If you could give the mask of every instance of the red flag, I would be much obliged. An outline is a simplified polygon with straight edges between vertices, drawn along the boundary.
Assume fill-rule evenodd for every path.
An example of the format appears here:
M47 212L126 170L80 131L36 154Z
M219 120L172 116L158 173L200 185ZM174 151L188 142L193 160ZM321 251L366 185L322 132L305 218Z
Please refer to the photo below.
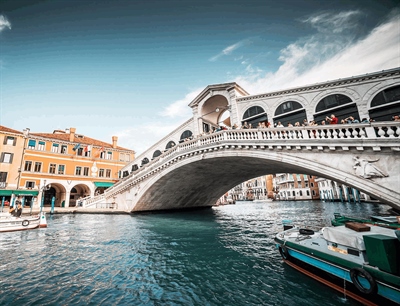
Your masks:
M88 153L88 147L87 145L84 149L85 154L87 151Z

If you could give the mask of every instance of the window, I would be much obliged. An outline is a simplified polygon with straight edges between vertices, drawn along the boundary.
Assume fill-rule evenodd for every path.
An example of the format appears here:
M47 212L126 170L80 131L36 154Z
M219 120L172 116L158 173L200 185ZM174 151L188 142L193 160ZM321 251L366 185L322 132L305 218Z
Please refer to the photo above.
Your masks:
M120 161L125 161L125 154L124 153L120 153Z
M300 197L301 196L303 195L301 189L299 192Z
M77 153L78 156L82 156L83 154L83 148L79 147L81 148L78 148Z
M45 149L45 142L41 141L39 141L38 144L38 150L40 150L44 151Z
M28 145L28 149L35 149L36 145L36 141L34 140L29 140Z
M54 143L53 142L51 151L55 153L58 153L59 148L59 144Z
M111 177L111 169L106 169L106 177L109 178Z
M67 145L62 145L61 148L61 152L62 154L66 154L67 152Z
M110 151L108 151L106 157L107 160L112 160L112 152Z
M77 166L75 171L75 175L81 175L82 168L79 166Z
M309 195L310 197L310 193L309 190L306 191L308 197Z
M5 172L0 172L0 188L4 188L6 187L7 175L9 173Z
M16 138L11 136L5 136L3 144L6 145L11 145L15 146L16 144Z
M34 172L41 172L41 168L42 164L41 162L35 162Z
M8 153L5 152L1 153L0 163L1 162L6 163L10 163L11 165L13 158L13 153Z
M58 174L64 174L65 172L65 165L59 165L58 168Z
M56 172L56 164L50 164L49 167L49 173L51 174L55 174Z
M310 182L312 183L310 183L311 187L314 187L314 183Z
M24 171L31 171L32 169L32 162L30 161L25 161L25 164Z
M31 189L35 187L35 182L33 181L26 181L26 183L25 187L29 189Z
M98 177L104 177L104 169L99 169L99 172Z
M126 156L125 161L130 162L130 154L127 153L125 156ZM160 153L161 153L161 152L160 151Z
M89 167L84 167L83 170L84 168L83 175L85 176L89 176Z

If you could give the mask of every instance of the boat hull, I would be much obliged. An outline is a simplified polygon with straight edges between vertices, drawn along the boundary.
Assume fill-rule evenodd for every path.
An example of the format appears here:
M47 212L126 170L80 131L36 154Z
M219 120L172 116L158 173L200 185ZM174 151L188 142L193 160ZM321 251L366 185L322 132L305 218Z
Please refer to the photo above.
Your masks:
M43 227L43 223L46 219L44 215L45 214L43 214L38 216L20 217L19 218L13 217L4 217L0 218L0 232L11 232L16 231L29 230L41 227ZM47 224L46 221L44 224Z
M352 292L369 299L382 299L390 301L396 305L400 304L400 276L387 273L360 261L353 261L345 258L347 256L339 256L333 255L321 248L319 251L317 247L310 247L291 241L279 239L277 235L275 239L277 247L285 260L289 261L301 266L310 268L323 274L325 279L337 278L339 284L350 284L354 290ZM354 284L355 277L354 275L355 271L365 271L366 276L372 276L370 281L366 278L358 276L356 280L360 284ZM360 292L359 287L367 289Z

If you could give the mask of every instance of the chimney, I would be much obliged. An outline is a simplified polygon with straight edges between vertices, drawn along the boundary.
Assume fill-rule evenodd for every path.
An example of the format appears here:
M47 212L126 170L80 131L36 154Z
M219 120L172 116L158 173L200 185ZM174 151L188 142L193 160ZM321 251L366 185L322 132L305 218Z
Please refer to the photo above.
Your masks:
M117 136L112 136L112 146L113 148L117 148L117 144L118 138Z
M76 128L72 128L71 126L70 131L69 140L70 142L74 142Z

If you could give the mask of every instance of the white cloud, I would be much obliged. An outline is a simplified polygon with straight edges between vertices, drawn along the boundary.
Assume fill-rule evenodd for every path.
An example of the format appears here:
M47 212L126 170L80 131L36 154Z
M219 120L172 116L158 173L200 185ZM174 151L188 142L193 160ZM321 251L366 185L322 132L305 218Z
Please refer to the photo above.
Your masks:
M392 68L400 66L400 14L397 10L390 19L375 28L363 38L356 38L355 33L356 29L351 20L359 12L354 11L340 13L333 16L323 15L311 17L304 21L309 23L319 31L314 35L302 38L283 49L279 58L283 63L276 72L264 72L247 70L244 75L238 77L234 80L253 94L310 84ZM331 32L326 31L331 28Z
M188 106L188 104L205 88L200 88L202 89L196 89L190 92L182 99L174 102L166 107L165 108L160 114L161 116L174 118L179 117L186 118L190 118L192 114L191 110Z
M1 32L5 29L7 29L5 28L11 29L11 24L4 15L0 15L0 32Z
M209 61L215 61L222 56L231 54L232 52L242 46L246 43L246 40L243 40L229 46L224 49L218 54L210 58Z
M157 120L152 121L142 122L139 124L118 132L115 132L114 135L118 136L118 145L126 148L130 148L136 151L136 156L138 156L160 140L185 121L179 122L175 121L173 122L169 122L165 120L161 121Z

